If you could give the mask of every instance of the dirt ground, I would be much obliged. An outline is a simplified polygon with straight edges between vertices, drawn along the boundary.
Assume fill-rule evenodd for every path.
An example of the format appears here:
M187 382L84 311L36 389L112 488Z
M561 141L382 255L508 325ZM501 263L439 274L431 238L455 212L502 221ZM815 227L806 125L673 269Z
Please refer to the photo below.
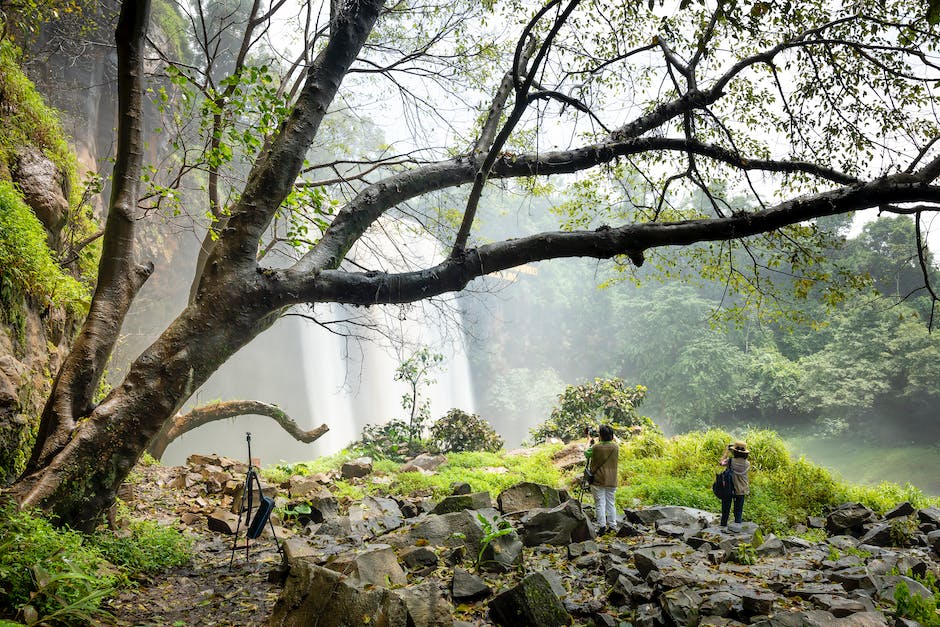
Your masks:
M253 626L266 624L280 591L278 576L281 559L270 533L251 542L247 556L244 546L244 526L239 534L241 542L233 557L233 537L208 531L203 513L214 508L213 497L171 487L172 480L178 469L167 467L139 467L140 479L126 486L121 495L134 517L156 519L163 523L175 524L195 536L194 557L190 564L138 582L135 588L122 591L107 604L115 626ZM194 519L191 525L183 524L187 514ZM194 510L201 512L193 517Z

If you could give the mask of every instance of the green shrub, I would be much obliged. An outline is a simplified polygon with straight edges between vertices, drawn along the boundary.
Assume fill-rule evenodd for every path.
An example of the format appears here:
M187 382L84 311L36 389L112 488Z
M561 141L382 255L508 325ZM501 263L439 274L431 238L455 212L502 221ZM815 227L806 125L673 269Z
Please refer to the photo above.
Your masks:
M192 554L193 539L174 528L162 526L152 520L129 520L126 528L115 531L104 531L96 533L92 538L92 542L102 555L112 563L125 569L130 577L157 572L170 567L185 565L190 561Z
M57 529L45 518L16 510L12 503L0 507L0 616L12 617L18 615L35 618L31 622L60 625L94 623L94 617L107 615L100 607L101 600L111 593L117 582L116 576L105 569L105 564L93 547L86 546L81 535L75 531Z
M753 468L768 471L773 471L779 468L784 468L790 464L791 460L790 452L782 438L776 432L769 430L748 430L744 436L750 453L749 458Z
M666 443L666 439L661 432L655 429L643 429L641 433L635 437L630 439L626 451L632 456L640 459L645 458L660 457L665 454ZM625 449L622 445L621 452L623 453Z
M925 627L940 627L940 592L933 574L928 572L925 578L915 578L934 594L929 599L911 593L906 582L900 581L895 588L894 597L896 604L896 613L899 617L913 620Z
M425 451L428 447L423 440L412 438L411 428L408 423L400 420L392 420L383 424L369 424L364 427L359 441L349 447L364 455L379 459L387 459L399 462Z
M553 409L550 418L530 432L535 443L544 442L552 438L557 438L565 442L584 437L586 429L596 429L600 422L607 422L622 436L630 426L656 428L649 418L639 414L638 409L645 397L647 389L642 384L631 388L620 378L609 379L596 379L592 382L577 386L568 386L558 398L558 406Z
M459 409L451 409L447 414L432 425L430 432L430 441L433 449L443 453L473 451L497 451L502 447L503 441L487 421L475 414L469 414Z

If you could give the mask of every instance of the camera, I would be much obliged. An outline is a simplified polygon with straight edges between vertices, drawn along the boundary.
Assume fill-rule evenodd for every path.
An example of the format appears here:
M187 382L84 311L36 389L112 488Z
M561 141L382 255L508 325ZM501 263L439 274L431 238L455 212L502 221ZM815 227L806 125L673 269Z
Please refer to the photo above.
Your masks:
M584 432L586 437L595 438L599 437L599 433L596 427L585 427Z

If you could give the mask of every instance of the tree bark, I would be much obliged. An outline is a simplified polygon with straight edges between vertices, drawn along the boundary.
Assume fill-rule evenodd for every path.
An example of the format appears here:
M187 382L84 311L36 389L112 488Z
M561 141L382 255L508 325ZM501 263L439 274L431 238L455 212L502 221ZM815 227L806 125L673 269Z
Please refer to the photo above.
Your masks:
M149 445L148 452L157 460L161 459L168 445L182 435L198 427L216 421L244 415L260 415L272 418L282 428L299 442L310 443L315 441L329 430L327 425L323 424L311 430L302 430L288 414L277 406L253 400L234 400L214 403L196 408L185 414L178 414L165 423Z

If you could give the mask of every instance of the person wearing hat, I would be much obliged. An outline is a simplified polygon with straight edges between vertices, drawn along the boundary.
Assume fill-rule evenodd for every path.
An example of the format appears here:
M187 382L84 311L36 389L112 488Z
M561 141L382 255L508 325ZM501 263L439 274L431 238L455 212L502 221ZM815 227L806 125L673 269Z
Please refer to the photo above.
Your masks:
M595 503L596 522L598 526L598 533L603 534L613 532L617 529L618 521L615 499L618 480L618 466L619 446L614 440L613 428L607 424L602 424L599 429L600 442L592 446L586 454L588 458L588 467L593 474L590 487Z
M736 441L728 446L719 464L723 466L731 465L732 473L733 495L722 499L721 526L726 527L733 504L734 523L742 523L744 502L746 497L749 493L749 485L748 472L751 464L747 459L749 453L746 443L742 441Z

